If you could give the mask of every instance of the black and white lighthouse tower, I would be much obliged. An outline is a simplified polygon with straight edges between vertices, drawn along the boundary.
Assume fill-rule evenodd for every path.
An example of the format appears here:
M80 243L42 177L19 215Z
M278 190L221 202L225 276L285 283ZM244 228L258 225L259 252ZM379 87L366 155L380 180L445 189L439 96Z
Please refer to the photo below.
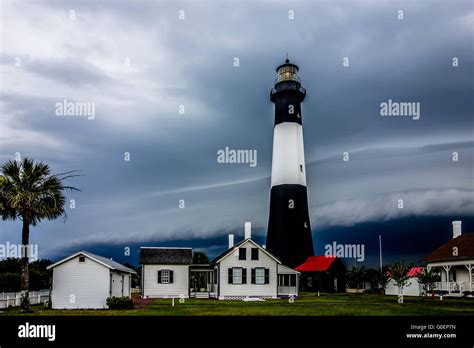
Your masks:
M301 86L301 82L298 76L298 66L291 63L286 58L286 62L277 68L277 76L274 87L271 91L270 98L275 105L275 115L272 162L270 212L266 244L267 250L280 259L282 263L291 267L295 267L303 263L307 257L314 254L308 207L305 166L302 122L301 103L306 95L306 90Z

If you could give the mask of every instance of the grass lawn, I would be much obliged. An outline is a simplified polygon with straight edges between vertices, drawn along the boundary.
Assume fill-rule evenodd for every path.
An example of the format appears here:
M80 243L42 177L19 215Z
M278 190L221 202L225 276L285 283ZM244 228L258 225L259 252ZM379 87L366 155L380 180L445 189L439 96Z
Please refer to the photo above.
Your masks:
M33 313L21 313L18 308L0 311L0 316L7 315L57 315L61 316L82 315L88 316L93 315L105 316L112 315L124 315L128 316L139 315L170 316L280 316L284 315L295 316L382 316L411 315L474 315L474 299L452 298L443 298L443 302L436 298L405 297L405 304L397 304L397 296L387 296L368 294L323 294L319 297L312 293L302 293L300 297L291 304L286 300L268 300L263 302L224 301L201 299L187 299L183 305L175 299L175 307L171 306L171 299L159 299L151 302L143 308L130 310L46 310L41 306L32 306Z

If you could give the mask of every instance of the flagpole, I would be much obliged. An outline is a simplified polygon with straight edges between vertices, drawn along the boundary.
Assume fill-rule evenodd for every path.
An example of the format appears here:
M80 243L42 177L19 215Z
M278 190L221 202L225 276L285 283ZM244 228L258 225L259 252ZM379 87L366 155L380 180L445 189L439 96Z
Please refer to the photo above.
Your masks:
M383 274L382 267L382 242L381 235L379 235L379 253L380 265L380 269L381 275Z

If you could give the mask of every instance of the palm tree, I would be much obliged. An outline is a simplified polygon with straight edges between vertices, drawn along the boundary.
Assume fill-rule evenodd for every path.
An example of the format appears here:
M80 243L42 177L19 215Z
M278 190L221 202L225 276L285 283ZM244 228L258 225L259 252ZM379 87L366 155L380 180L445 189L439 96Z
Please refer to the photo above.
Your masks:
M1 165L0 186L0 213L3 220L22 220L22 258L21 281L21 306L23 310L28 309L29 283L29 239L30 225L35 226L44 219L52 220L62 216L66 219L66 213L64 207L66 200L65 191L81 191L77 188L64 184L65 179L77 176L74 171L52 175L48 165L26 158L22 162L8 161Z

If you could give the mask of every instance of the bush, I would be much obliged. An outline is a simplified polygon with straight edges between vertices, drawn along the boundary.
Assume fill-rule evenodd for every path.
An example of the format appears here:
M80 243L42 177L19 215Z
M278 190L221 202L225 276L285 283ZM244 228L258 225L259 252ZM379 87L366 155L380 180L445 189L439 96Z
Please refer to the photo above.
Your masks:
M109 309L116 309L120 310L125 309L133 309L134 305L132 299L131 299L127 297L111 297L107 298L106 303L108 305Z

